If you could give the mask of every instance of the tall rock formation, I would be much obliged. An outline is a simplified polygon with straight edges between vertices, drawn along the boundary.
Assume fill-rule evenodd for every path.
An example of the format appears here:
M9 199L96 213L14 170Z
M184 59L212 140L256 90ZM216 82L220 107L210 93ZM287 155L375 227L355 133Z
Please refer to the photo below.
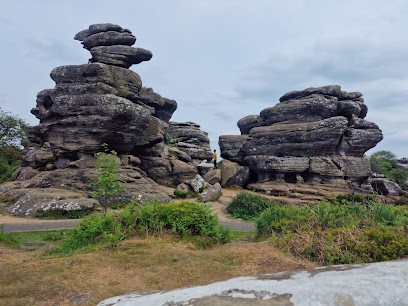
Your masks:
M371 173L369 161L362 157L366 151L374 147L383 137L381 130L374 123L364 120L367 113L367 107L364 103L361 93L342 91L340 86L334 85L317 88L309 88L302 91L289 92L280 98L280 102L275 106L262 110L260 115L252 115L245 117L237 122L242 135L221 136L219 142L222 157L250 168L256 175L259 183L274 181L285 181L289 183L303 182L334 183L352 183L355 187L364 184Z
M102 144L106 143L109 149L117 152L122 164L117 176L127 184L125 190L119 195L118 200L124 200L143 197L158 197L160 201L168 201L168 196L157 187L156 181L170 186L190 181L198 174L193 164L193 159L188 153L167 146L165 142L165 132L169 127L168 123L177 106L176 101L165 98L156 93L150 88L143 88L140 75L128 69L131 65L150 60L152 55L151 51L132 47L136 40L135 36L128 30L112 24L95 24L75 36L92 55L89 64L63 66L55 68L50 75L56 84L55 88L41 91L37 97L37 105L31 111L40 121L39 125L31 128L31 137L24 142L22 166L13 176L16 181L2 187L0 191L8 190L26 188L69 188L90 193L87 181L98 174L94 168L96 160L94 154L103 150ZM32 214L42 207L23 207L21 200L13 206L11 212L18 214Z

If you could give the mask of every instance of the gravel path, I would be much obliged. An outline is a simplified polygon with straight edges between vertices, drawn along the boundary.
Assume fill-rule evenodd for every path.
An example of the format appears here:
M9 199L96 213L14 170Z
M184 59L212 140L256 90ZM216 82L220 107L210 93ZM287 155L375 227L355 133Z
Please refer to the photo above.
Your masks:
M3 232L14 232L37 231L57 230L62 229L69 229L74 228L76 224L81 220L79 219L70 219L68 220L51 220L32 222L22 223L24 222L14 223L7 223L3 225Z

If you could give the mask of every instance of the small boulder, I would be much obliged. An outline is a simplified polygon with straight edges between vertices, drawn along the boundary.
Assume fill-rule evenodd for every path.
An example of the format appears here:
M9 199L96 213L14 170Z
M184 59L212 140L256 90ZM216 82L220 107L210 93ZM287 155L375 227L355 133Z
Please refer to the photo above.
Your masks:
M244 186L248 181L250 172L249 168L245 166L241 166L237 163L233 162L224 159L219 163L219 168L221 171L221 186L229 186L233 185Z
M387 179L383 179L377 178L378 179L374 179L370 182L374 190L378 193L385 196L396 196L400 195L404 193L402 189L399 186L399 185Z
M219 183L215 183L215 184L210 186L200 194L201 197L203 202L214 201L220 196L221 192L221 186Z
M204 181L210 183L208 184L213 184L221 182L221 170L219 169L215 169L208 171L203 177Z
M179 184L176 188L178 190L186 193L190 191L190 189L188 185L184 183Z
M199 192L200 188L203 187L204 183L204 179L198 174L191 180L190 185L193 189L195 192Z

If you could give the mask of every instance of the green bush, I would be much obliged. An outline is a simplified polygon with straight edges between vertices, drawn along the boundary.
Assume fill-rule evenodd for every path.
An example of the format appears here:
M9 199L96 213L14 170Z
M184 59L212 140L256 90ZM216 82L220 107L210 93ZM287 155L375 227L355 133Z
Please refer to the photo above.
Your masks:
M175 197L183 199L187 198L188 194L187 192L184 192L180 190L176 189L174 191L174 196L177 196Z
M244 220L254 220L261 213L275 203L264 197L246 192L240 192L231 202L227 207L226 211L234 217L238 218L242 218Z
M377 202L366 196L354 198L359 201L346 203L345 196L337 198L331 202L325 201L320 202L313 206L295 207L287 205L273 205L262 213L256 220L256 233L258 237L274 237L273 241L279 247L295 255L301 255L313 261L318 261L322 264L338 264L347 263L370 262L401 258L408 255L408 207L396 207Z
M206 245L216 243L224 243L230 240L230 231L219 224L217 216L212 214L209 205L186 202L167 204L159 204L156 202L145 204L141 204L134 200L119 214L92 215L80 222L58 251L66 253L85 246L98 243L107 244L114 246L127 237L134 235L145 236L168 233L183 237L196 236L195 241L205 242Z

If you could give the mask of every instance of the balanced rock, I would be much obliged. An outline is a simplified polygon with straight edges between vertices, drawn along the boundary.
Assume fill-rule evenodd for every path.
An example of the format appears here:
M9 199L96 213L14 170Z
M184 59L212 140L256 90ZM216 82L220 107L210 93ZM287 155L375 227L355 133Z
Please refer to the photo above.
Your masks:
M92 55L92 62L98 62L121 67L128 68L134 64L138 64L144 61L148 61L152 58L152 54L150 51L140 48L136 48L130 47L135 43L136 38L128 29L124 29L118 25L110 24L96 24L90 26L89 29L81 31L75 35L74 39L82 41L84 48L90 51Z
M342 91L339 85L332 85L316 88L309 88L302 91L295 91L285 94L277 105L262 110L259 115L246 116L237 122L242 135L220 136L219 141L222 157L243 166L247 166L251 169L252 177L257 177L258 182L279 181L285 181L289 183L304 182L314 182L325 183L345 181L352 183L356 186L360 186L366 182L371 173L369 162L363 156L366 151L374 147L383 137L382 132L375 123L363 120L367 113L367 107L364 103L361 93Z

